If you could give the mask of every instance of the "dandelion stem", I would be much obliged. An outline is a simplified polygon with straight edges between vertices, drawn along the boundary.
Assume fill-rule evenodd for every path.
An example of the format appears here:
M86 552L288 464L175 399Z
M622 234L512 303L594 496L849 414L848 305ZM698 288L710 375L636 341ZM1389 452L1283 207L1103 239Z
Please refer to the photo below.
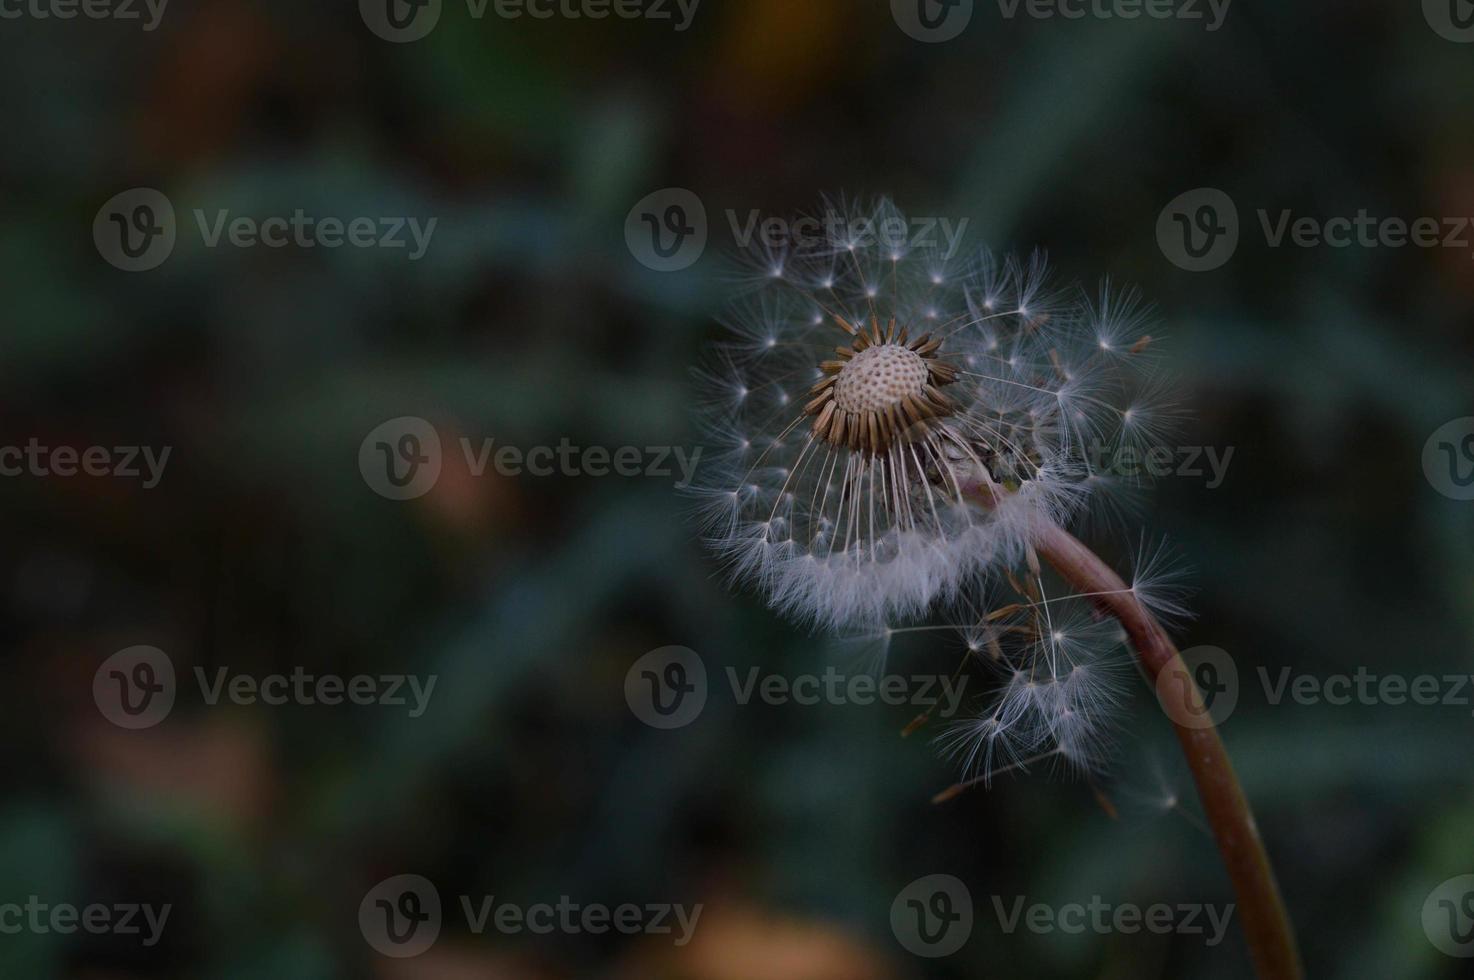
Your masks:
M1175 730L1195 780L1209 823L1238 898L1241 921L1259 980L1300 980L1304 976L1291 923L1252 812L1216 727L1185 727L1173 721ZM1203 717L1203 697L1174 644L1117 573L1080 541L1056 524L1046 523L1032 542L1038 554L1081 592L1096 593L1095 603L1124 626L1150 682L1155 683L1164 670L1181 682L1165 685L1158 690L1180 693L1186 715L1168 710L1175 717ZM965 488L971 498L990 509L1001 491L990 482Z
M1173 723L1195 781L1207 816L1239 900L1241 918L1258 976L1264 980L1304 977L1292 928L1250 806L1219 734L1213 725L1189 728ZM1179 682L1158 689L1180 692L1193 716L1202 716L1202 696L1177 650L1159 623L1141 604L1112 569L1075 537L1056 525L1048 525L1034 543L1039 554L1076 588L1104 593L1096 598L1098 604L1120 621L1130 637L1151 683L1164 671Z

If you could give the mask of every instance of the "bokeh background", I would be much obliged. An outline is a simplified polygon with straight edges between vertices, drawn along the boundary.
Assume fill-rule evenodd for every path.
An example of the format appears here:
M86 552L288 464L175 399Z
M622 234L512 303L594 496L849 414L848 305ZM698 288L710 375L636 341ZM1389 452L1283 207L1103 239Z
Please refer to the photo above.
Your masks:
M1416 2L1233 2L1219 31L1188 21L1006 18L981 1L966 32L945 44L913 40L879 0L703 0L689 31L651 20L477 20L449 0L434 32L408 45L382 41L350 2L174 0L155 31L117 20L0 19L0 444L173 447L163 481L25 475L0 479L3 791L0 807L0 902L172 902L175 911L156 947L117 936L0 935L0 975L14 978L852 980L985 977L1244 977L1250 969L1238 930L1213 949L1194 936L1004 933L989 899L1225 903L1233 899L1162 714L1140 693L1113 773L1098 784L1029 773L936 807L929 799L958 775L922 735L899 736L914 710L883 707L739 707L719 685L701 718L676 733L642 725L624 701L625 672L645 652L674 643L697 650L712 671L821 672L837 652L722 584L669 478L473 476L453 451L429 494L399 503L373 493L356 464L366 433L398 415L497 445L697 446L688 370L717 332L730 210L786 216L829 193L890 194L909 212L969 219L969 244L1047 251L1067 279L1135 282L1155 303L1188 421L1181 442L1236 450L1226 481L1163 480L1140 521L1194 566L1196 619L1177 638L1229 650L1246 682L1225 733L1280 874L1313 977L1461 976L1423 933L1423 899L1444 879L1474 871L1470 706L1270 705L1254 672L1468 674L1474 642L1474 505L1440 495L1423 475L1423 444L1438 426L1472 413L1474 274L1470 248L1269 248L1256 215L1474 215L1474 47L1440 37ZM706 903L696 939L472 935L453 921L430 953L404 962L377 956L358 931L358 903L373 884L401 872L428 875L446 896ZM437 674L432 710L416 720L390 708L211 706L186 693L164 723L140 732L112 726L93 703L92 676L112 653L143 643L165 650L180 671ZM192 209L246 213L437 217L430 251L202 248ZM971 941L952 958L908 955L890 930L891 901L911 881L937 872L958 875L980 906ZM180 212L179 245L160 268L130 275L100 257L91 228L104 201L132 187L159 188ZM1197 187L1219 187L1238 203L1244 234L1234 258L1208 273L1182 271L1159 248L1156 219L1171 199ZM692 190L712 216L708 250L689 269L659 274L634 259L623 234L634 203L669 186ZM956 652L942 640L907 646L898 670L936 669ZM1102 550L1123 561L1134 541L1104 540Z

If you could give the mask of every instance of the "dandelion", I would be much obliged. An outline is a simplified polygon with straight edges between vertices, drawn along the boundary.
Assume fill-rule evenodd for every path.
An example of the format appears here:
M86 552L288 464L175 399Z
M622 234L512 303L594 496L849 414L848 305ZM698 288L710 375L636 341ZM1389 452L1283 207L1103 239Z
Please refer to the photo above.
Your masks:
M986 252L964 260L863 231L910 226L884 201L867 214L852 213L818 240L764 246L749 257L740 278L744 296L725 319L731 333L700 372L705 427L721 458L698 490L706 536L735 579L757 587L777 610L800 621L876 640L878 664L896 633L936 627L900 625L936 612L960 629L970 657L998 675L998 685L976 716L948 727L939 743L961 761L970 778L938 796L938 802L999 773L1046 761L1097 771L1109 755L1111 723L1124 695L1122 652L1129 643L1149 684L1164 671L1189 676L1161 621L1186 617L1178 573L1161 548L1141 546L1130 585L1064 527L1083 515L1122 525L1132 515L1134 481L1113 471L1116 458L1138 459L1160 446L1176 420L1169 389L1155 371L1159 348L1138 295L1104 285L1096 298L1051 284L1043 257L999 260ZM1251 812L1215 728L1175 729L1236 892L1252 956L1261 977L1301 977L1294 937ZM1164 706L1175 719L1202 702L1190 678L1173 689L1185 704ZM1001 584L1014 593L1003 605L987 601Z
M1111 507L1101 448L1120 443L1139 450L1158 438L1166 421L1161 387L1145 382L1123 333L1142 324L1143 311L1135 297L1104 294L1098 302L1051 286L1043 257L1000 261L986 253L958 263L932 251L854 235L853 228L905 226L894 207L884 202L869 214L826 226L846 229L777 253L769 247L752 257L746 282L752 291L725 318L732 333L701 373L708 433L723 459L700 489L709 541L737 578L757 586L783 614L830 629L908 618L952 601L991 572L1018 564L1037 526L1068 521L1099 495ZM1007 490L987 509L977 507L969 491L980 479Z

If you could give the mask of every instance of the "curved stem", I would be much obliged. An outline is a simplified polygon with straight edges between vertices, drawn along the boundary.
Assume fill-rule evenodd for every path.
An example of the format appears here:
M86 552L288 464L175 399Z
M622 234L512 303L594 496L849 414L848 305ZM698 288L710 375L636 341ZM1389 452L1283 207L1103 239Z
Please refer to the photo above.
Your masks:
M1250 807L1218 732L1209 720L1200 689L1164 629L1114 570L1079 540L1054 523L1044 522L1032 541L1037 554L1078 591L1089 595L1100 608L1119 621L1129 636L1149 681L1154 685L1173 724L1235 892L1249 949L1259 980L1304 980L1293 929ZM959 488L965 496L991 510L1003 492L986 477L980 482L964 481ZM1164 671L1175 683L1157 684ZM1195 719L1189 728L1177 719Z
M1219 734L1209 721L1202 727L1185 727L1174 720L1175 728L1239 902L1241 919L1258 977L1264 980L1299 980L1303 975L1292 927L1251 810ZM1119 576L1084 544L1064 530L1053 524L1043 527L1034 544L1039 555L1081 592L1094 593L1094 601L1123 625L1152 684L1165 670L1176 683L1156 686L1163 700L1181 695L1183 714L1165 705L1172 718L1206 717L1202 696L1179 653L1157 620L1145 609Z

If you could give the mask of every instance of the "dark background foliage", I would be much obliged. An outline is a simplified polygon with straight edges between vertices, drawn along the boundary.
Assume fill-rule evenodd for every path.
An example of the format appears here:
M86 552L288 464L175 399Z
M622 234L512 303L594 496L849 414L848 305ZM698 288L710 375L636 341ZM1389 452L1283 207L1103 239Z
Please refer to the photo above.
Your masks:
M355 463L364 435L389 417L420 416L443 433L516 445L695 445L689 378L726 294L727 209L785 215L831 192L892 195L908 212L970 219L969 242L1014 252L1043 247L1066 278L1135 282L1156 305L1189 420L1179 441L1236 451L1222 487L1179 477L1160 484L1140 522L1196 567L1195 619L1178 639L1231 652L1244 684L1225 734L1279 870L1313 976L1444 977L1457 968L1423 936L1422 902L1439 881L1474 871L1469 706L1269 704L1256 672L1467 674L1474 635L1472 505L1440 496L1423 476L1423 444L1439 425L1470 413L1471 248L1268 247L1257 215L1448 217L1474 214L1474 47L1444 40L1414 2L1234 2L1220 31L1181 21L1004 18L987 2L962 38L926 45L900 31L884 3L838 0L705 0L688 32L645 21L473 19L455 2L426 40L394 46L375 37L349 2L176 0L155 32L116 21L0 19L0 445L173 447L163 481L22 475L0 479L0 628L7 659L0 714L7 750L0 818L0 902L171 901L175 914L156 948L113 937L0 934L0 973L12 978L562 978L1240 977L1249 967L1237 930L1218 948L1192 936L1003 933L988 897L1050 902L1231 902L1162 714L1138 694L1115 771L1098 787L1032 773L933 807L956 773L921 737L898 737L913 711L882 707L739 707L721 686L699 721L674 734L645 727L625 706L624 674L647 650L691 646L713 671L821 672L837 652L723 585L668 478L472 476L453 452L433 492L403 504L371 493ZM424 873L447 895L707 904L697 941L448 934L419 961L377 958L358 933L358 901L383 877ZM113 652L142 643L165 649L180 671L438 674L434 706L418 720L385 708L179 705L163 725L133 733L108 724L92 699L93 673ZM192 209L439 218L424 260L382 250L201 248ZM101 260L90 229L104 201L137 185L160 188L180 211L180 244L160 269L129 275ZM890 902L914 878L957 874L980 906L971 942L949 960L912 959L890 933ZM697 192L711 216L712 244L689 270L656 274L625 248L625 216L644 195L673 185ZM1158 248L1157 215L1182 191L1217 186L1237 202L1244 237L1230 262L1205 274L1181 271ZM922 642L898 652L897 670L937 669L952 649ZM1101 546L1124 561L1132 537Z

